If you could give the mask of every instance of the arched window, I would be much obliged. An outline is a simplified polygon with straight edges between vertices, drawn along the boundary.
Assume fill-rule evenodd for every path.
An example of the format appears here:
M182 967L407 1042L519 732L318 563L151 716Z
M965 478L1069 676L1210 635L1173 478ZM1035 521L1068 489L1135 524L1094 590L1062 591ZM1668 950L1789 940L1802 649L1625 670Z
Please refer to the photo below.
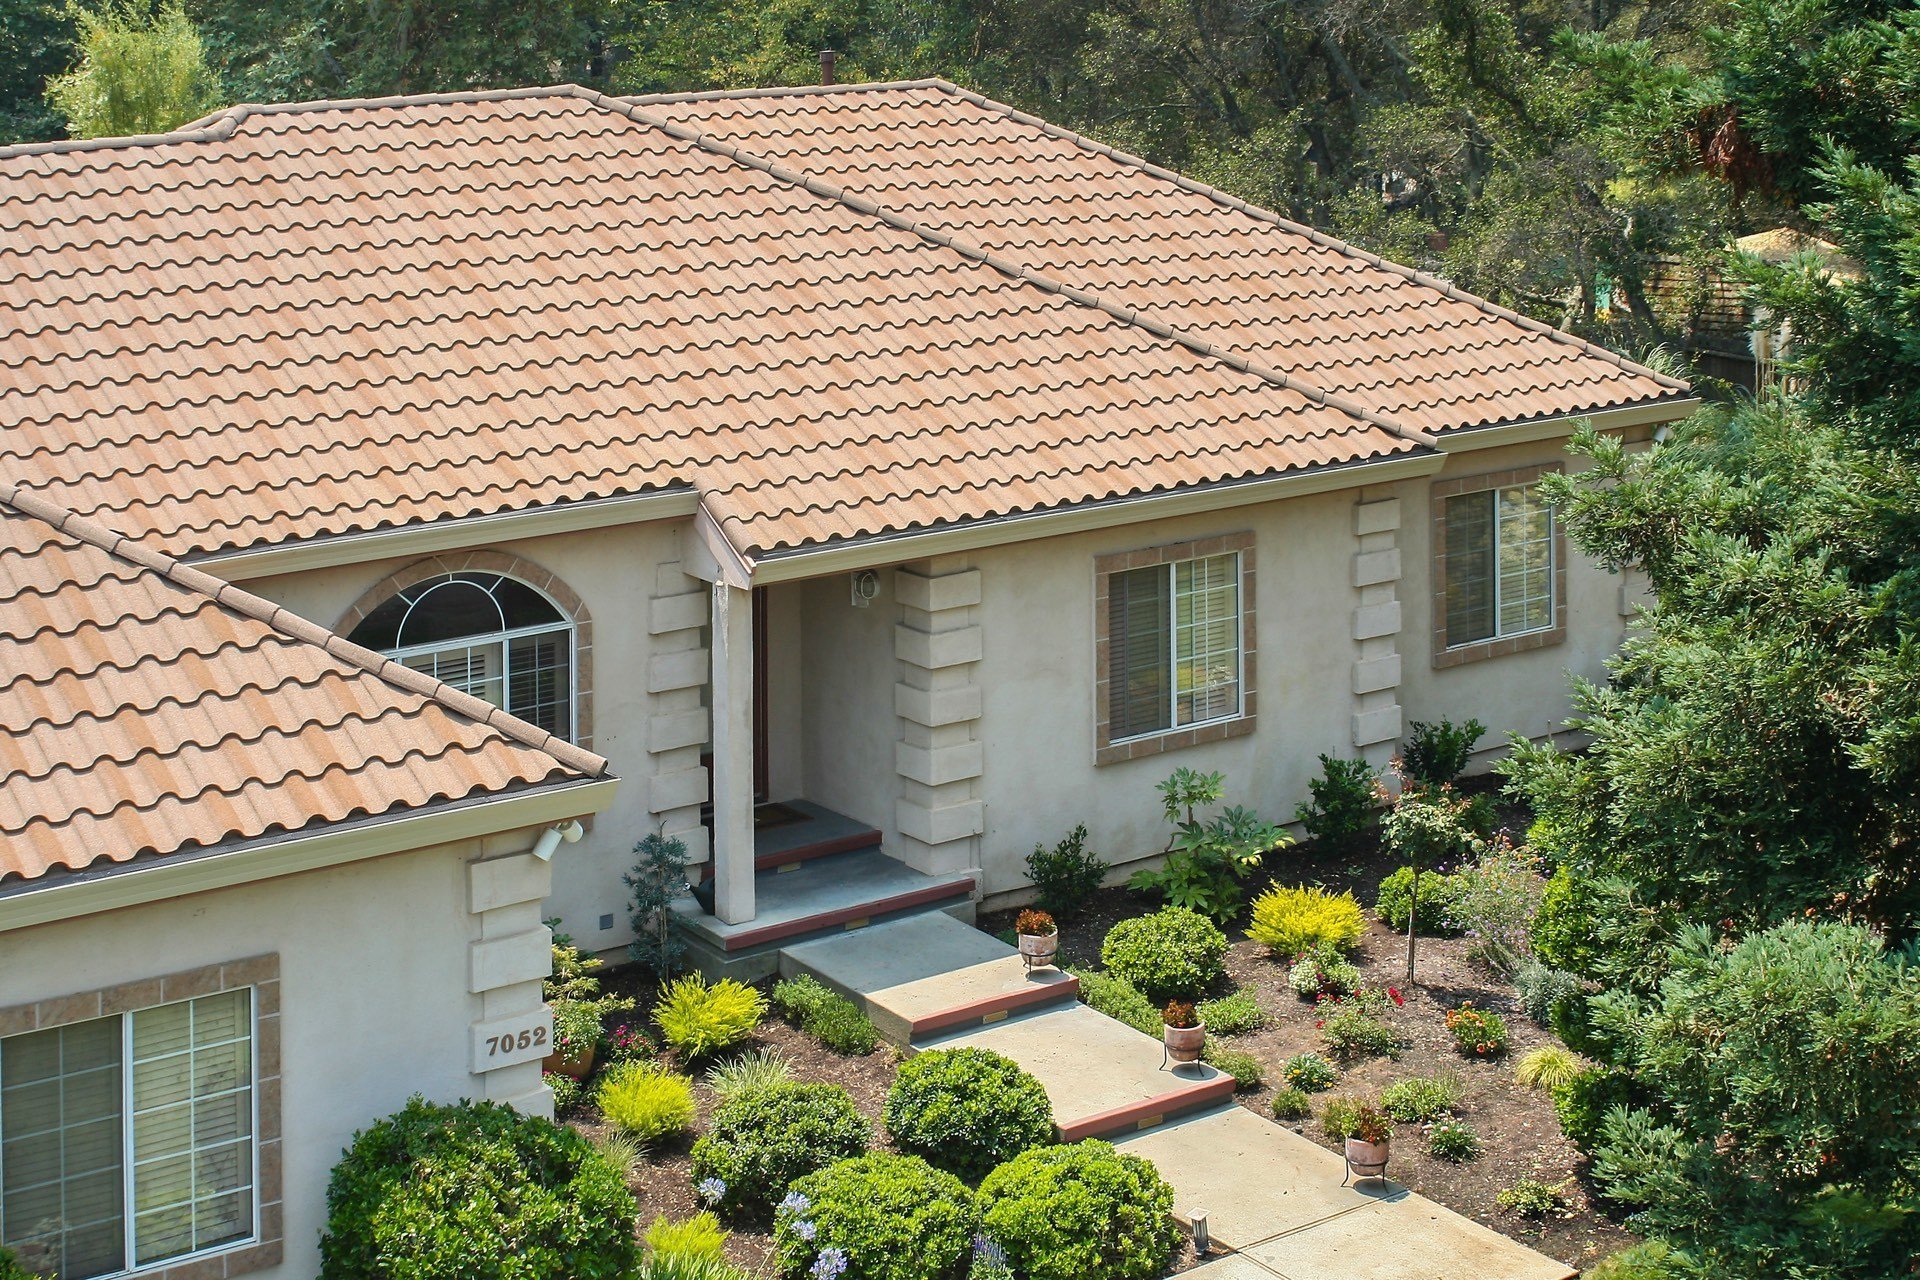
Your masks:
M451 572L417 582L380 604L354 628L348 639L500 707L558 737L572 740L574 624L546 595L513 578L493 573Z

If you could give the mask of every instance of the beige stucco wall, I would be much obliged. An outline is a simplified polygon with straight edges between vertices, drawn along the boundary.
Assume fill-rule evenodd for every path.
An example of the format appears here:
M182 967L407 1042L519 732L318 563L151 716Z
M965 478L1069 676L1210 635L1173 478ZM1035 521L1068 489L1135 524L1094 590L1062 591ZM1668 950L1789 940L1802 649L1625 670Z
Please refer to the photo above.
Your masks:
M894 627L900 615L891 572L881 572L879 594L867 607L852 606L849 575L841 574L790 584L798 598L806 661L800 695L806 798L881 829L884 846L897 842L894 813L899 784L895 772L894 745L899 737L893 690L899 668L894 653Z
M493 1004L538 1005L538 985L471 995L471 951L493 927L538 928L537 907L470 915L469 861L508 856L531 845L535 831L470 841L0 933L0 1007L74 995L271 953L279 957L284 1263L254 1276L303 1280L316 1274L326 1186L332 1167L354 1132L400 1108L414 1092L434 1100L525 1095L542 1087L535 1061L480 1076L469 1074L470 1025L507 1011Z

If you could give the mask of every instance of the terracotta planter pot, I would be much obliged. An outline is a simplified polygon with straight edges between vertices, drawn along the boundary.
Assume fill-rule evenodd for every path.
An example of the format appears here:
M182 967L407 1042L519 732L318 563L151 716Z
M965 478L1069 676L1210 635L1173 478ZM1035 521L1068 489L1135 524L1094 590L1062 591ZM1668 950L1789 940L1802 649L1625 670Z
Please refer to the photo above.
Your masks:
M554 1072L578 1080L583 1080L590 1074L596 1058L596 1047L590 1044L582 1050L568 1056L557 1053L547 1056L542 1063L542 1072Z
M1057 951L1058 943L1058 933L1041 935L1018 934L1018 951L1025 961L1028 968L1052 965Z
M1345 1140L1345 1155L1350 1172L1357 1178L1384 1178L1389 1156L1390 1140L1376 1143L1367 1142L1358 1138L1350 1137Z
M1187 1029L1163 1024L1163 1036L1167 1057L1176 1064L1194 1063L1200 1061L1205 1039L1205 1025L1201 1024Z

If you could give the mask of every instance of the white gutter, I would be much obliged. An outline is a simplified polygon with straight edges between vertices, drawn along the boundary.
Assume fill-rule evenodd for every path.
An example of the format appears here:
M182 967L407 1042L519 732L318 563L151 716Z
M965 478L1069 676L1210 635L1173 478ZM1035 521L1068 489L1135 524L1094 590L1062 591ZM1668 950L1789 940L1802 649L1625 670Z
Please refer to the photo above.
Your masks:
M1600 431L1620 430L1637 426L1673 422L1688 416L1702 405L1700 397L1687 397L1619 408L1454 430L1436 434L1438 447L1450 454L1485 448L1532 442L1571 435L1579 423L1590 422Z
M0 892L0 933L33 926L512 831L561 823L603 811L614 797L617 779L606 779L537 788L518 794L385 819L338 825L306 836L297 834L208 853L172 855L130 865L120 864L82 872L47 885L34 880Z
M397 528L296 541L272 546L187 558L189 563L229 582L400 557L412 558L447 551L489 547L507 541L689 516L697 509L698 496L691 487L682 487L610 498L564 503L512 512L435 521Z
M1445 460L1443 454L1423 450L1413 455L1245 481L1231 481L1159 494L1086 503L1062 509L977 521L933 531L869 537L820 548L768 555L753 562L752 579L754 586L880 566L910 560L1202 512L1220 510L1437 474Z

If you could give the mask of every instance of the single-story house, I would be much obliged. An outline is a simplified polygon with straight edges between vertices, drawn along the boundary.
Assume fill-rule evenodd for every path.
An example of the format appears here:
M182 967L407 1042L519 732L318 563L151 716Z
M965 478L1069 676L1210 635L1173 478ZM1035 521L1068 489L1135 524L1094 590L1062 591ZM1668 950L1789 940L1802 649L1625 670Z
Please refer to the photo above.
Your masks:
M1164 847L1154 783L1178 766L1226 772L1233 799L1286 818L1326 752L1386 762L1411 720L1476 716L1503 733L1549 734L1566 711L1566 671L1595 675L1621 639L1634 585L1573 553L1534 487L1580 419L1640 441L1696 404L1685 384L1226 195L940 81L621 100L572 87L228 109L168 135L0 150L0 480L15 486L16 547L0 564L11 646L50 674L95 672L94 629L39 625L33 612L56 590L119 618L97 567L126 562L278 641L243 702L204 705L213 653L164 607L170 658L151 665L185 693L123 692L132 720L51 716L11 744L86 767L9 765L0 871L0 1036L43 1026L49 1000L121 1017L121 988L279 954L293 1062L293 990L303 983L304 1065L339 1094L310 1112L323 1149L412 1090L466 1089L474 1024L523 1009L524 972L505 1001L471 992L468 950L539 929L530 899L497 926L471 861L521 855L550 824L599 811L554 867L544 906L587 948L611 952L631 939L622 876L650 830L684 841L703 889L681 916L709 968L745 962L784 940L904 911L1017 896L1028 851L1084 822L1097 852L1119 866ZM371 826L395 834L379 861L281 873L272 850ZM139 768L110 825L76 824L73 787L105 762ZM341 664L337 680L277 681L287 655ZM379 732L331 707L333 687L380 704ZM539 1097L519 1065L488 1074L487 1095ZM195 866L255 867L246 885L201 885ZM27 903L97 902L96 909L44 918ZM144 1268L136 1227L117 1265ZM155 805L182 829L147 832Z

